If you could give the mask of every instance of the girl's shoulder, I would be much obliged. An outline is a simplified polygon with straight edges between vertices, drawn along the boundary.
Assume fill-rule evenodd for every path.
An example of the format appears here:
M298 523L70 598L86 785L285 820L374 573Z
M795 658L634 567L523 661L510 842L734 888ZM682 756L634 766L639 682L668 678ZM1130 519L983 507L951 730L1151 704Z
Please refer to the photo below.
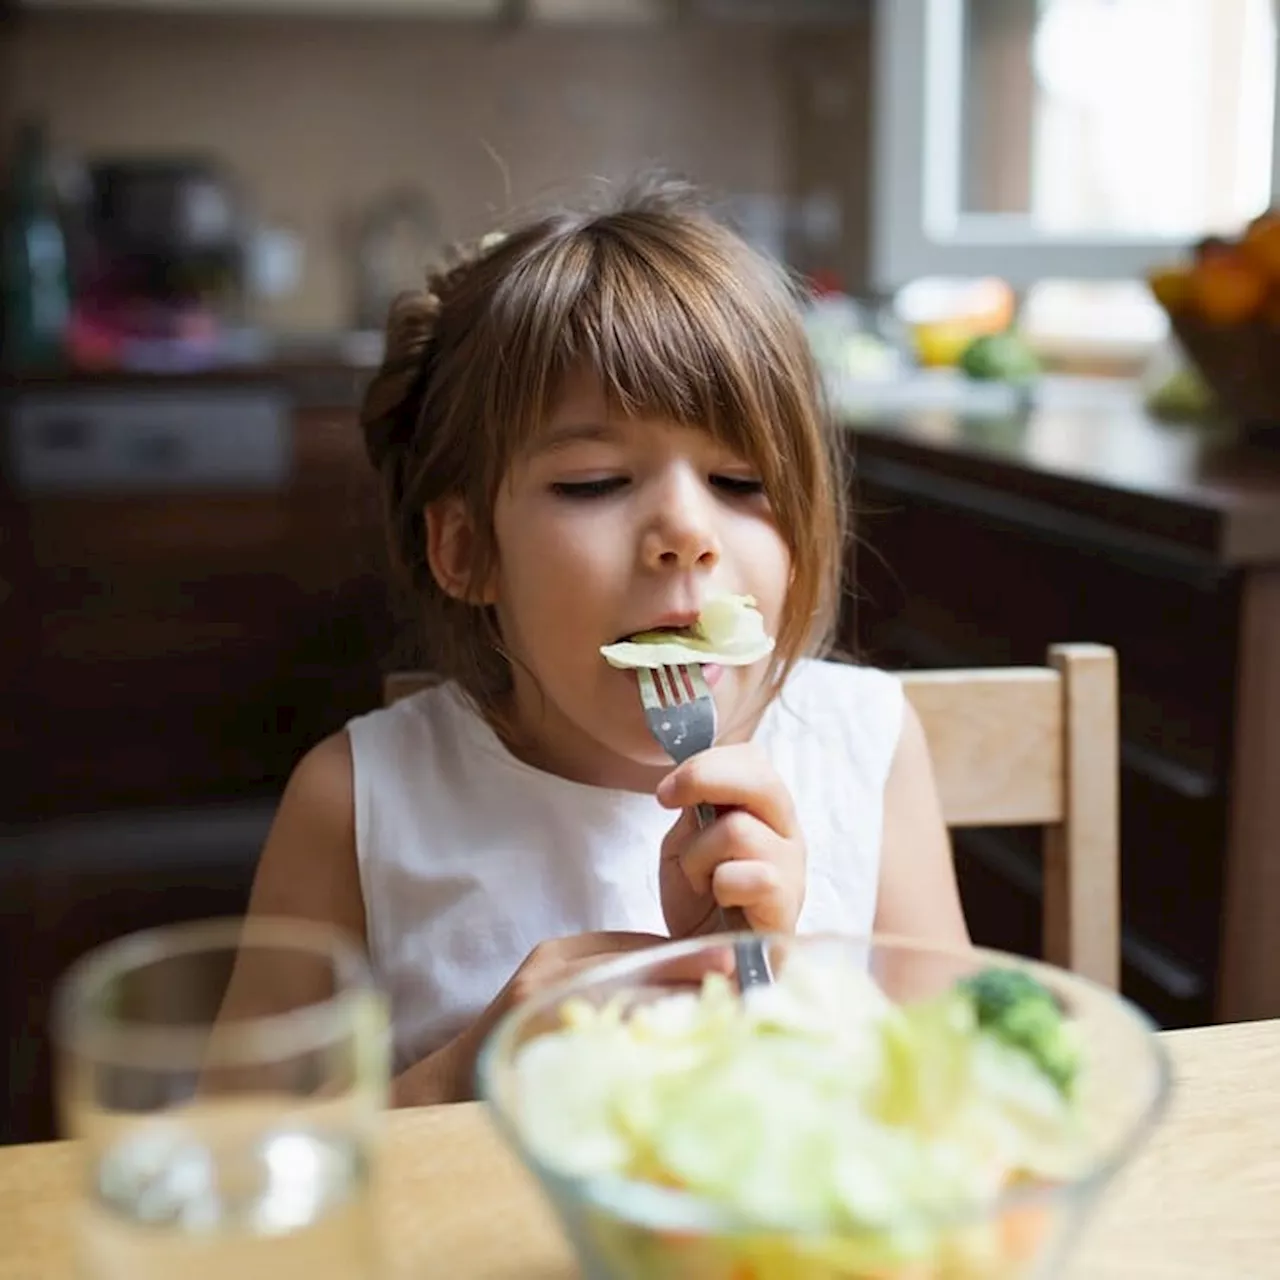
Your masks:
M351 718L345 726L355 752L368 749L396 750L410 746L418 750L433 749L448 751L457 747L462 739L476 734L478 717L452 682L432 682L385 705Z
M887 775L901 738L905 698L899 677L880 669L841 660L803 659L793 668L770 714L769 731L775 742L781 740L804 744L805 754L817 752L832 760L842 757L879 784Z
M856 716L860 723L877 725L891 732L895 739L900 726L904 697L902 683L896 675L877 668L841 659L801 659L789 675L778 700L798 713L840 718Z

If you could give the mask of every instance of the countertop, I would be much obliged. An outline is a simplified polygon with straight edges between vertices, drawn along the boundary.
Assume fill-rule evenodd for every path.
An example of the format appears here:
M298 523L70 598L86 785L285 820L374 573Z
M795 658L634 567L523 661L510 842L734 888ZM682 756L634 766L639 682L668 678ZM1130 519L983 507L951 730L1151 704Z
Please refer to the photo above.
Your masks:
M1229 565L1280 563L1280 445L1255 443L1229 428L1165 423L1144 412L1136 388L1121 386L1095 396L1046 393L1041 402L1024 411L976 412L955 406L872 408L842 417L853 436L853 462L868 482L936 489L939 497L964 501L977 488L1000 492L1009 503L1053 508L1081 520L1110 524L1137 539L1150 539L1153 551L1165 544Z

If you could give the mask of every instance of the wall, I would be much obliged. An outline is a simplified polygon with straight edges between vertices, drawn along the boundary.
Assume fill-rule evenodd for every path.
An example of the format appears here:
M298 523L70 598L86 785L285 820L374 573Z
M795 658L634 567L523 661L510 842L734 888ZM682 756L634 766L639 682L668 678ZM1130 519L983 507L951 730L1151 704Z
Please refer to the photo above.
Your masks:
M13 19L0 61L7 111L36 109L47 114L57 139L84 152L210 149L232 159L263 217L301 232L308 254L302 287L263 317L284 327L335 326L347 321L353 287L344 224L370 200L405 180L422 184L436 205L445 237L481 232L494 211L576 192L589 175L615 178L660 160L724 191L780 195L804 179L789 161L787 75L796 72L787 37L763 25L630 29L502 29L433 22L48 14Z
M872 162L871 102L872 44L869 18L863 13L861 20L838 32L797 29L782 41L780 62L784 117L785 188L795 200L825 205L834 212L838 221L829 227L813 227L807 236L794 229L788 241L788 260L802 271L832 273L853 291L864 287L869 277L869 193Z

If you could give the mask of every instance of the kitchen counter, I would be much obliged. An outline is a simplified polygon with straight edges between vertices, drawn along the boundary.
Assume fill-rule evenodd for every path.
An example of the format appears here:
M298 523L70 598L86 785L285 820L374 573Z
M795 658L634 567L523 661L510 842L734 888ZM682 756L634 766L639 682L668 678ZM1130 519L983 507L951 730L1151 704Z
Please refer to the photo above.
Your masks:
M1055 513L1058 524L1094 520L1110 526L1110 535L1137 547L1150 544L1153 551L1196 556L1220 565L1280 562L1280 448L1243 442L1233 431L1159 422L1141 410L1136 393L1119 390L1092 403L1053 404L1022 414L991 416L937 409L859 416L848 421L877 474L899 462L909 465L927 459L932 474L961 486L967 481L1011 493L1028 503L1041 503Z
M359 330L301 335L251 334L222 362L211 367L186 370L96 370L65 367L0 376L0 394L168 388L221 387L265 383L285 389L300 408L340 409L357 407L366 385L382 357L383 335Z

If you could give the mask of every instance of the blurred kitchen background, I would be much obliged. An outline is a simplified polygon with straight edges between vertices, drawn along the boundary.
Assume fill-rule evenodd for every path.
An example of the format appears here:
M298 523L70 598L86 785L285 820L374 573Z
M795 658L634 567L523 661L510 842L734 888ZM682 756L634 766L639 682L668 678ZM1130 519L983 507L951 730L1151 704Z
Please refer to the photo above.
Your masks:
M147 924L240 910L282 782L307 746L379 701L382 673L413 661L412 634L387 594L374 485L353 419L388 299L451 239L480 236L511 214L663 166L702 182L747 235L793 268L810 290L810 328L855 462L858 532L842 638L870 661L893 667L1041 662L1052 641L1113 643L1121 656L1125 989L1168 1026L1280 1012L1280 596L1280 222L1264 216L1276 185L1276 14L1271 0L64 0L0 0L0 154L3 178L0 530L0 1024L5 1056L0 1142L50 1136L48 990L68 962L97 941ZM975 832L957 839L966 906L980 942L1035 952L1041 872L1034 832Z

